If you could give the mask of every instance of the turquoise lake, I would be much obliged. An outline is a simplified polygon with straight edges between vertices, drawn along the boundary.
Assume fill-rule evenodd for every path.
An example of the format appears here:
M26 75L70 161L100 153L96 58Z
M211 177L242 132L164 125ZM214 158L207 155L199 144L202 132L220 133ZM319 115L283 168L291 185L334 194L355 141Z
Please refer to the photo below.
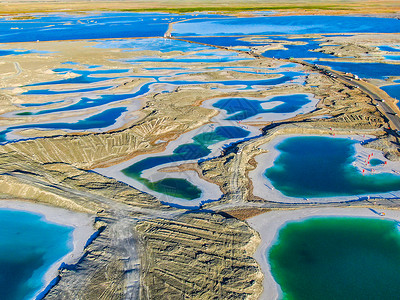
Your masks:
M255 59L230 52L215 52L213 47L163 38L170 22L174 22L172 35L193 41L223 46L241 46L243 51L249 51L251 46L269 45L261 39L282 43L286 41L303 41L306 45L285 45L286 50L272 50L261 53L263 57L320 59L313 62L362 77L383 79L400 75L398 48L382 46L380 50L392 52L385 56L393 64L322 61L335 56L313 51L321 45L317 38L291 39L277 35L341 33L400 33L400 21L394 18L384 18L337 16L280 16L248 18L208 14L195 16L187 14L114 12L110 13L70 14L65 13L35 14L33 19L17 19L0 17L0 43L85 39L92 39L96 48L119 49L125 56L123 62L130 63L132 68L107 70L99 66L82 65L78 68L60 68L52 70L60 76L53 80L23 86L33 88L23 94L48 102L20 104L28 110L15 113L21 117L83 110L142 97L153 91L168 92L172 87L212 84L211 89L222 88L232 90L259 90L290 83L301 84L307 73L277 71L278 78L260 77L256 80L241 80L240 75L232 80L197 81L188 76L181 81L173 78L186 73L159 72L158 76L148 76L158 72L147 72L142 76L129 76L148 62L154 62L148 70L187 70L186 75L200 67L205 70L208 64L220 64L210 70L242 69L235 71L257 74L262 67L247 72L245 64ZM280 232L278 240L266 255L270 262L273 275L282 288L284 299L398 299L400 294L400 234L397 222L375 219L337 218L314 218L299 222L288 223ZM296 137L286 139L275 147L280 153L273 166L265 171L265 175L279 191L288 196L310 198L375 194L400 190L400 176L392 174L363 174L350 164L355 160L354 141L340 138L316 137ZM0 300L31 299L43 286L42 278L52 264L72 250L72 228L45 222L41 216L31 213L0 209ZM251 133L232 122L236 126L217 126L210 131L199 133L189 143L177 145L171 152L149 156L121 171L150 190L189 201L200 198L204 190L183 178L171 178L171 174L165 173L165 178L156 180L143 175L145 170L177 162L198 161L210 155L213 145L232 139L247 139ZM262 113L293 113L311 101L306 94L273 97L268 100L252 100L239 97L220 100L213 105L229 114L227 120L236 121L250 118ZM107 128L133 110L132 106L110 107L75 121L56 120L51 123L35 123L12 125L0 132L0 143L7 142L7 134L17 129L62 129L74 131ZM124 94L113 91L113 80L123 79L147 78L151 80ZM44 51L0 49L0 55L7 60L11 55L40 54ZM165 52L180 51L188 54L177 56L152 53L140 58L136 52L144 50ZM382 87L391 97L400 98L400 84ZM272 108L264 108L268 101L283 102ZM259 41L246 41L242 39L259 34ZM383 165L383 161L372 158L371 166ZM50 101L40 95L57 95L57 99ZM78 74L73 78L63 78L69 73ZM234 62L244 66L228 67ZM63 103L49 108L41 106ZM168 88L162 91L162 84L168 84ZM79 65L73 61L62 64Z
M318 217L307 219L301 222L289 222L281 229L277 240L266 254L269 260L273 277L280 286L283 293L281 299L291 300L338 299L344 300L363 299L398 299L400 292L400 233L397 221L376 219L344 217Z
M376 166L384 164L384 161L383 161L379 159L371 159L370 161L370 165L372 166Z
M71 243L73 228L49 223L43 220L42 216L36 214L14 210L0 209L0 278L1 300L12 300L31 299L37 292L43 288L43 277L50 266L67 254L73 249Z
M355 159L355 150L354 146L355 142L349 139L312 136L305 137L294 137L288 138L279 143L276 148L280 153L278 157L274 160L274 165L266 170L265 175L272 183L274 187L287 196L302 198L344 196L374 194L400 190L400 176L388 173L374 174L367 173L364 177L361 172L351 164Z

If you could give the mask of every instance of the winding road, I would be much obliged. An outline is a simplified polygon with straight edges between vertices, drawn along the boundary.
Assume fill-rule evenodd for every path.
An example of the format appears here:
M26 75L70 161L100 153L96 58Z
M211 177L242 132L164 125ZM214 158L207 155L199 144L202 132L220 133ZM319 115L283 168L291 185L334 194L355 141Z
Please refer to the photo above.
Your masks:
M395 103L395 100L389 96L381 95L385 93L377 87L360 79L356 79L354 75L350 74L345 74L320 65L312 64L299 60L294 60L290 60L309 67L326 75L340 80L346 84L351 86L355 88L358 88L368 95L373 101L381 113L391 122L392 128L396 131L396 135L400 137L400 119L397 112L387 103Z

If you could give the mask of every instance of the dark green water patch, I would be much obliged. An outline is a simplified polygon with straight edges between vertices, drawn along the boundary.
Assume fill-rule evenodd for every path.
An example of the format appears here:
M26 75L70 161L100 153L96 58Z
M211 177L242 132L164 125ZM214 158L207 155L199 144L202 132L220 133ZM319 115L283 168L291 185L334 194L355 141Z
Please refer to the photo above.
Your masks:
M370 165L372 166L376 166L384 164L384 162L382 160L378 159L371 159L370 161Z
M140 182L150 189L164 194L188 200L198 199L201 195L201 190L196 186L185 179L173 178L168 178L153 182L146 178L142 177L142 171L158 166L174 162L197 159L204 157L211 153L210 146L219 142L234 138L243 138L248 136L250 132L239 127L231 126L219 126L214 131L201 133L193 137L193 141L192 143L180 145L169 155L149 157L137 162L122 170L122 173Z
M313 136L297 137L288 138L278 144L275 148L281 153L276 159L273 166L266 170L265 174L275 187L285 195L293 197L325 197L342 196L361 195L381 193L400 190L400 176L388 173L372 174L369 173L363 176L359 170L351 164L355 159L355 154L354 141L343 138L336 138Z
M282 290L284 299L298 300L303 299L309 300L316 299L398 299L400 292L400 233L396 221L375 219L335 217L321 218L311 218L301 222L288 223L279 233L278 239L267 254L270 262L272 274Z
M196 186L191 183L185 179L177 178L167 178L154 182L150 182L149 180L141 178L141 180L147 183L146 185L152 190L168 195L179 198L182 198L188 200L198 199L201 195L201 190Z

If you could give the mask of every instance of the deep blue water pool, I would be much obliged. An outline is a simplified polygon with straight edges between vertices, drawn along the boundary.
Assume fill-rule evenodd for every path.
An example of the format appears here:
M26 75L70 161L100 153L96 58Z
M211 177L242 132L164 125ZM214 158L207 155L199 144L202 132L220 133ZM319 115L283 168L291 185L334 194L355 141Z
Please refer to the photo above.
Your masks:
M120 77L103 77L91 76L93 75L116 74L125 73L129 71L129 69L120 69L98 70L80 70L74 69L60 68L58 69L54 69L53 71L59 74L66 74L69 72L76 74L78 74L78 76L70 78L66 78L64 79L37 83L25 85L29 87L34 86L52 85L73 84L88 84L100 82L118 78ZM30 93L34 93L34 91L29 91Z
M387 60L400 60L400 55L386 55L383 57Z
M80 89L64 90L66 89L56 90L44 89L32 90L22 93L24 95L58 95L67 94L84 93L98 91L109 89L113 87L114 86L99 86L101 87L86 88Z
M287 95L277 96L272 98L268 100L251 100L244 98L232 98L222 99L217 102L213 104L214 107L225 110L229 116L226 120L243 120L262 113L291 113L296 111L306 104L310 102L308 95L302 94L295 94L293 95ZM282 102L282 103L272 108L268 109L264 109L262 106L263 103L272 102L276 101Z
M320 42L310 39L295 39L291 41L296 41L305 42L305 45L283 45L288 50L270 50L266 51L261 55L268 57L288 59L292 57L301 58L335 58L335 55L328 54L321 52L311 51L319 48Z
M15 55L21 55L31 53L31 51L27 50L1 50L0 48L0 56Z

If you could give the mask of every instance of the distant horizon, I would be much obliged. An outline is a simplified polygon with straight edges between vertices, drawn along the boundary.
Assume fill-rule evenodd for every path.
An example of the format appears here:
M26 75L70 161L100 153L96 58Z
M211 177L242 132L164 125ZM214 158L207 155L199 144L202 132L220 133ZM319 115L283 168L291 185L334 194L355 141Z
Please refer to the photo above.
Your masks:
M358 13L379 14L396 14L400 13L400 2L391 0L381 0L371 1L366 3L360 0L349 1L339 0L332 1L312 0L305 1L291 0L287 1L269 0L265 1L259 0L218 0L214 1L208 0L193 0L189 1L167 0L150 1L112 0L45 0L15 0L9 1L0 0L0 14L7 14L41 12L78 11L102 11L109 10L114 11L118 10L125 11L160 11L179 12L212 11L241 12L263 10L277 10L282 13L319 14L324 14L327 12L334 14L354 14Z

